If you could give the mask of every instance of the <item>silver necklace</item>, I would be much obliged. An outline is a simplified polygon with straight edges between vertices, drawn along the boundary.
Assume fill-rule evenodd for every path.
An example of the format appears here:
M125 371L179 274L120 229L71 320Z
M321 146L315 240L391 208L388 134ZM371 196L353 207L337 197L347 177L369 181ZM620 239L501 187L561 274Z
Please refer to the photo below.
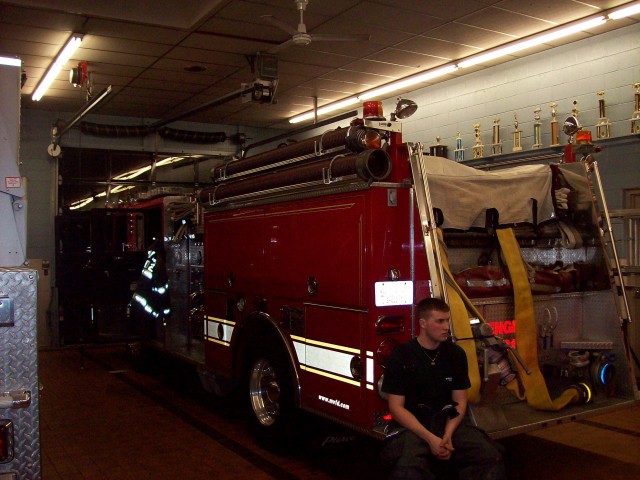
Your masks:
M436 349L436 353L434 357L433 358L426 352L426 348L424 348L418 341L421 350L428 359L429 359L430 363L431 366L435 366L436 362L437 357L438 359L439 352L439 348Z

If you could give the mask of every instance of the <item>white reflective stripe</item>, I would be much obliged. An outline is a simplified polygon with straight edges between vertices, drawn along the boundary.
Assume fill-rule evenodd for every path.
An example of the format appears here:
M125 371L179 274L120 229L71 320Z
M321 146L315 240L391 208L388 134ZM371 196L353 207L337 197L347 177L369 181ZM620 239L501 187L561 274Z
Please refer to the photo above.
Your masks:
M210 320L221 323L235 326L237 322L210 316L205 317L209 320Z
M306 347L306 360L305 364L308 366L317 368L347 377L352 377L350 367L350 362L354 355L341 352L338 352L316 346L308 345Z
M374 363L372 358L367 357L366 362L366 381L369 383L373 383L374 367Z
M368 390L374 390L374 386L373 385L368 383L366 386Z
M292 336L294 347L298 356L298 360L302 369L311 372L359 386L360 382L354 379L351 373L351 362L352 358L360 353L358 349L304 338L299 336Z
M315 345L323 347L327 347L331 348L335 350L339 350L357 355L360 354L360 350L356 348L349 347L310 339L298 336L291 335L292 339L297 340L309 345Z
M205 339L228 347L233 334L235 323L227 320L221 319L215 317L207 316L205 322ZM222 327L222 338L220 338L218 333L220 324Z
M303 365L306 364L305 345L304 343L295 341L293 343L298 359L299 363Z
M346 378L324 371L315 369L307 366L301 365L301 368L306 371L330 378L359 387L361 383L351 378Z
M228 342L222 341L212 337L207 337L206 340L207 341L219 344L225 346L230 346L230 343Z

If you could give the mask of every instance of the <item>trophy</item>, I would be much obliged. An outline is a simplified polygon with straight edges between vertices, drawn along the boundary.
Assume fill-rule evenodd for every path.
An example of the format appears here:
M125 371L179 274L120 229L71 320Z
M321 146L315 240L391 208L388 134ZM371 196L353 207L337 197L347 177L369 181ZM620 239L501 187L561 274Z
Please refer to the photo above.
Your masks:
M482 145L480 135L480 124L478 123L474 125L475 139L475 143L473 147L473 158L475 159L480 158L484 156L484 145Z
M632 85L636 90L635 94L634 107L634 113L631 119L631 133L636 134L640 134L640 83L635 83Z
M459 131L457 132L456 143L456 149L454 149L454 159L456 162L460 162L464 161L464 146L463 148L462 143L461 132Z
M565 121L563 125L563 131L568 137L567 143L572 144L574 140L574 135L581 131L582 127L579 121L578 116L579 111L577 108L577 100L574 100L573 104L572 115L568 117Z
M551 110L551 119L552 117L551 124L551 146L559 146L559 135L558 124L556 116L556 112L555 107L558 105L555 103L550 104Z
M491 144L491 148L492 154L502 154L502 145L500 139L499 124L500 118L496 117L493 124L493 143Z
M540 114L541 108L537 107L534 111L534 143L532 146L533 149L542 148L541 139L541 131Z
M518 152L522 151L521 141L521 137L522 131L518 129L518 126L517 113L514 113L514 126L515 130L513 132L513 147L512 151L514 152Z
M610 137L610 124L606 116L605 109L604 91L600 91L595 93L600 97L598 102L599 106L599 113L600 117L598 122L596 126L597 131L596 132L598 139Z
M440 157L447 158L447 146L445 145L441 145L440 142L440 136L436 136L436 144L429 147L430 153L428 153L432 156L436 156Z

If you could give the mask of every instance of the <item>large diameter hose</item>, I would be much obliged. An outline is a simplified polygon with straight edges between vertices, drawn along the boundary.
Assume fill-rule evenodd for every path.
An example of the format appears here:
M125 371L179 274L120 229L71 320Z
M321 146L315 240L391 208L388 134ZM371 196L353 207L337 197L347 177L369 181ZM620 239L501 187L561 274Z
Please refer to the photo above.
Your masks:
M320 181L337 181L340 177L351 176L355 175L365 181L379 181L384 179L390 174L392 163L389 155L385 150L379 149L375 150L366 150L358 154L338 155L332 158L298 165L291 167L221 184L215 187L202 190L199 196L200 202L207 203L211 200L216 201L262 191Z
M357 152L364 149L364 136L367 128L360 126L352 126L350 127L327 131L320 135L308 139L293 143L249 157L232 161L224 165L216 167L211 171L211 178L215 181L221 181L226 177L287 160L315 153L319 153L339 147L344 147L352 151Z

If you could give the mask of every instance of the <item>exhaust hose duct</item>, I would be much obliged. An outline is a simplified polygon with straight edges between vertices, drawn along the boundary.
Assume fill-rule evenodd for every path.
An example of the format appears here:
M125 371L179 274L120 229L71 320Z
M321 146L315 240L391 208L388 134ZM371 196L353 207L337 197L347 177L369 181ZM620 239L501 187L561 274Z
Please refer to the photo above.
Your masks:
M124 126L99 124L88 122L81 122L80 127L82 133L88 135L103 137L119 138L132 137L143 137L149 135L153 130L147 126Z
M163 127L158 130L159 135L163 138L180 142L203 144L216 143L220 143L227 140L225 132L205 132L180 130L167 127Z
M88 135L94 136L115 138L142 137L149 135L157 131L149 126L128 126L99 124L88 122L81 122L80 127L82 133ZM163 138L183 143L206 144L226 142L227 136L225 132L205 132L174 129L168 127L164 127L157 130L158 134ZM231 140L236 141L241 138L240 134L232 136Z

